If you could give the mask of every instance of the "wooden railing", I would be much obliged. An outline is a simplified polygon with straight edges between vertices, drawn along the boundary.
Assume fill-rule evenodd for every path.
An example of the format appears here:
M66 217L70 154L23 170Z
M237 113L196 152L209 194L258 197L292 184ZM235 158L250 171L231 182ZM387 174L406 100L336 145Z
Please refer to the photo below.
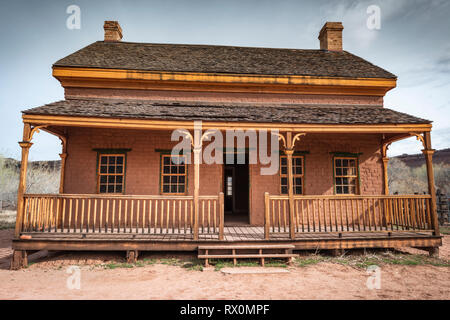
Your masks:
M119 234L123 233L142 234L187 234L192 235L195 224L199 229L199 235L218 235L219 239L223 238L223 195L199 197L199 211L197 222L195 221L193 196L172 196L152 195L148 196L128 195L83 195L73 194L45 195L25 194L24 199L24 211L21 232L83 233L110 233Z
M421 230L432 231L433 227L432 223L431 200L431 195L407 195L403 196L294 196L294 233L307 232L361 232L384 231L408 231ZM289 196L270 195L266 192L265 197L265 238L269 239L270 233L279 233L290 232Z

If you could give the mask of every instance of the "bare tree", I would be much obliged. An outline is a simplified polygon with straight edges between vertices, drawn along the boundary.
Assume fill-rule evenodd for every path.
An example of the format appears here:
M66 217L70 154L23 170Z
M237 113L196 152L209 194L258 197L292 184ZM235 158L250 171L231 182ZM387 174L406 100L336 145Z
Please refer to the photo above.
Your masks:
M58 193L59 189L60 170L48 166L44 163L40 163L37 165L31 165L31 162L27 171L27 180L26 193L33 193L45 194L54 193ZM8 163L4 156L0 155L0 199L4 200L6 204L15 207L17 200L17 192L20 174L18 166L12 162Z
M426 165L415 168L408 167L404 162L399 159L393 158L389 161L388 170L388 181L390 193L409 194L428 192ZM436 189L440 189L443 193L450 194L450 165L446 164L433 164Z

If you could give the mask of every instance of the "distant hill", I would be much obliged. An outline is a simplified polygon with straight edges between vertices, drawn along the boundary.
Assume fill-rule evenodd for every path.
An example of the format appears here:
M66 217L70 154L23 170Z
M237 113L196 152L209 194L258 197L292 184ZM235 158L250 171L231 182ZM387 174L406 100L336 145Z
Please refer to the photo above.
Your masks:
M421 152L420 154L415 154L411 155L405 154L390 158L396 158L400 160L406 164L408 166L414 168L419 167L425 164L425 160L424 156ZM433 164L450 164L450 148L446 148L448 149L436 150L436 151L433 156Z

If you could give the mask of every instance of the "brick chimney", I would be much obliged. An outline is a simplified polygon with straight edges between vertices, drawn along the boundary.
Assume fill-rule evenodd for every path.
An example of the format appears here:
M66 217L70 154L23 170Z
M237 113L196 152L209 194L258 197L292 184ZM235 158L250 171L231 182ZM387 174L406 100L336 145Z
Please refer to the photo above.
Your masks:
M106 42L121 41L122 37L122 30L118 22L119 21L105 21L104 24L104 41Z
M326 22L320 31L318 39L320 40L320 50L337 51L343 51L342 40L342 34L343 26L341 22Z

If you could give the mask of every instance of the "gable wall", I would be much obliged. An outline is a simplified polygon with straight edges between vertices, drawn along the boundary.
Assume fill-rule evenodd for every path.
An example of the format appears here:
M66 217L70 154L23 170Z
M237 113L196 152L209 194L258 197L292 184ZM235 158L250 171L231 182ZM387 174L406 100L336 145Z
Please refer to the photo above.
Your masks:
M230 102L247 103L251 102L260 103L277 103L320 104L366 105L379 106L383 106L383 97L372 95L339 95L317 94L304 94L250 93L226 92L202 92L180 91L147 90L125 89L109 89L87 88L79 88L69 87L65 89L65 99L82 98L130 99L151 100L184 101L221 102Z

